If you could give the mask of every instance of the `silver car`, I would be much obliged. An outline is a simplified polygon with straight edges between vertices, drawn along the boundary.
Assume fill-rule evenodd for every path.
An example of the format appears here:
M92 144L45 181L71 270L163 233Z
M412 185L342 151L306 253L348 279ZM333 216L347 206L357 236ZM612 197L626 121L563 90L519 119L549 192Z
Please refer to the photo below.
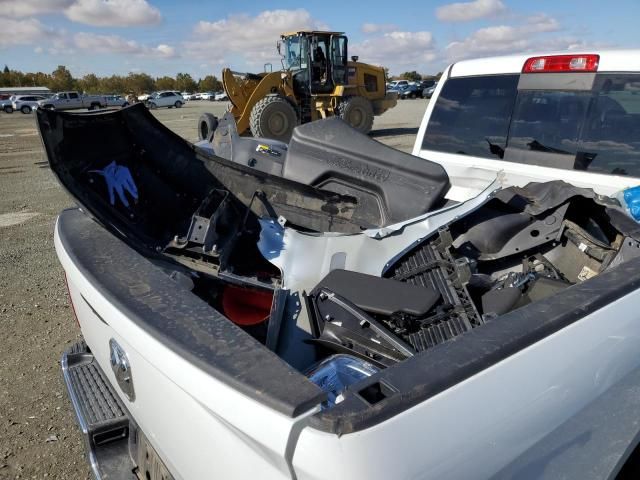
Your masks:
M44 100L47 97L36 95L20 95L15 97L12 102L12 106L14 110L20 110L23 114L27 114L31 113L33 109L38 109L38 101Z

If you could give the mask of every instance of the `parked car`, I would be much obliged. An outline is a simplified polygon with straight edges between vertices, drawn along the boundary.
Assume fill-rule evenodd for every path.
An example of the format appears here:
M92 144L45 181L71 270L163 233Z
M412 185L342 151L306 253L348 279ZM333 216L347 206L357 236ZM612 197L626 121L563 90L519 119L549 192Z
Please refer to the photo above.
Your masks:
M191 100L191 95L193 94L186 92L181 92L181 95L185 101L187 101Z
M61 92L57 93L51 97L38 101L38 108L61 110L83 109L87 109L91 110L106 107L106 102L103 96L97 95L83 95L76 91L70 91L66 92Z
M204 100L213 101L215 98L215 93L211 92L205 92L200 95L200 96L202 100Z
M17 110L22 112L23 114L27 114L31 113L33 109L38 108L39 102L45 99L45 97L36 95L18 95L20 96L15 96L12 102L12 106L13 110Z
M433 85L424 89L422 93L423 98L425 98L430 99L435 91L436 87L437 87L437 83L434 83Z
M6 113L13 113L14 109L13 108L13 100L14 100L16 96L12 95L7 98L2 100L0 100L0 109Z
M223 92L216 93L214 97L214 100L217 101L223 101L228 100L228 96L226 92L225 91L221 91Z
M459 62L447 68L420 125L412 155L392 149L332 118L297 126L290 144L238 136L231 113L221 119L211 138L192 146L139 106L105 114L72 116L38 109L37 118L51 169L81 208L62 211L55 226L55 247L65 274L74 311L85 341L72 346L62 358L63 375L97 476L122 479L133 471L142 478L250 478L295 479L354 478L477 479L500 478L637 478L640 434L638 392L640 388L640 228L625 204L633 202L640 179L640 136L636 90L640 77L640 50L533 56L520 55ZM114 140L87 156L98 131Z
M108 95L103 98L105 98L106 106L108 106L125 107L129 105L129 103L127 99L121 95Z
M183 106L184 102L182 95L176 92L172 91L162 91L155 93L145 102L149 109L152 109L164 107L172 108L174 107L179 108Z
M138 101L142 102L146 102L154 93L143 93L137 97Z
M409 85L409 81L405 80L393 80L395 81L391 81L390 84L391 88L400 88L405 87Z
M398 91L398 99L409 99L422 98L422 89L417 85L409 85L404 88Z

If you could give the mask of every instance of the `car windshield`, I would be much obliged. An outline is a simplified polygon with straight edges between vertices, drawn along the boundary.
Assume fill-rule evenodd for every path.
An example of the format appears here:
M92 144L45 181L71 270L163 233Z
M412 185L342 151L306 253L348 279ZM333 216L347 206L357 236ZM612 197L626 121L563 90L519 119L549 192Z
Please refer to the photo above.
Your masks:
M306 68L306 51L305 47L306 43L302 40L305 38L297 35L284 38L282 46L284 47L283 56L283 61L285 69L294 70Z

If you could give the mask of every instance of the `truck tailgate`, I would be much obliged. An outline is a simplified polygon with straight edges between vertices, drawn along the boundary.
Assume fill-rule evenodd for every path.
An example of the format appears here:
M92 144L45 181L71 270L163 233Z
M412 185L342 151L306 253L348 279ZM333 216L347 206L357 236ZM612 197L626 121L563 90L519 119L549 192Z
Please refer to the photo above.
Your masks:
M317 409L324 396L317 387L204 302L176 283L161 269L109 233L81 211L74 209L62 212L56 225L55 240L56 249L67 276L71 298L85 339L98 363L129 412L176 478L205 478L213 471L224 473L224 478L247 478L259 469L262 478L290 478L291 436L296 424ZM135 398L129 399L118 386L110 361L110 342L112 338L121 346L129 360Z

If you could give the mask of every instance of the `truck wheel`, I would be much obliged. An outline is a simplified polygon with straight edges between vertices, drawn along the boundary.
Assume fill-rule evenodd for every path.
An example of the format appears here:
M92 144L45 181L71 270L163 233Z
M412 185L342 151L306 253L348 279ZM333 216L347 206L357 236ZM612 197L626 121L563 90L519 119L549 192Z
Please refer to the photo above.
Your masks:
M5 105L3 109L5 113L12 114L14 110L12 106L8 105Z
M20 109L23 114L27 114L31 113L32 109L30 106L26 105L25 105L20 108L22 109Z
M213 114L209 113L205 113L200 116L198 123L198 136L199 140L210 140L211 136L217 127L218 125L218 119Z
M354 128L362 133L367 134L372 130L374 116L373 109L370 101L364 97L356 96L347 97L339 106L338 109L339 116L346 122Z
M176 108L181 108L183 104L181 103L183 102L177 101L176 101L174 105L175 105Z
M275 96L268 96L258 101L252 109L250 117L250 129L253 136L273 139L286 142L290 139L294 127L298 124L298 120L296 112L291 104L287 99L281 96L273 95Z

